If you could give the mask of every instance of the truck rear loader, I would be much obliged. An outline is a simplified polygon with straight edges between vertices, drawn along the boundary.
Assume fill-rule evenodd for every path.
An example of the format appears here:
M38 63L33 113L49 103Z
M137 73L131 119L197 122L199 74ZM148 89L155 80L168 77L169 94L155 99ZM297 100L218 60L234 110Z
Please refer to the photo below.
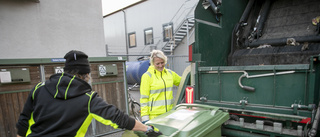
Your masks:
M320 91L319 87L320 81L320 0L200 0L195 10L195 42L190 46L189 57L191 65L186 70L179 88L175 104L180 108L187 105L184 109L189 111L196 110L192 114L204 111L198 109L204 106L212 106L209 112L213 117L219 111L229 115L221 115L225 120L218 122L220 132L211 133L209 128L207 134L191 134L196 131L188 125L181 126L169 133L165 133L164 136L223 136L232 137L297 136L309 137L320 136L319 128L320 112L319 103ZM160 131L171 127L169 119L180 110L176 109L163 116L150 121L149 124L160 125ZM193 121L188 123L200 124L192 127L204 130L198 117L194 117Z

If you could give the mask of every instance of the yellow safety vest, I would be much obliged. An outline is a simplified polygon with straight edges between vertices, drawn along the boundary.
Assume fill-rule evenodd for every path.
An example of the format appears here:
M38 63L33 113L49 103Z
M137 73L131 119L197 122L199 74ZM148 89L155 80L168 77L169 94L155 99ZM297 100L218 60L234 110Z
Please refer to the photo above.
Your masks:
M167 112L172 109L174 101L172 87L173 89L173 85L179 86L180 81L181 77L173 71L164 68L164 70L160 72L153 67L155 66L150 66L147 71L142 76L140 87L140 91L141 97L140 96L141 110L141 116L150 115L159 115L164 113Z

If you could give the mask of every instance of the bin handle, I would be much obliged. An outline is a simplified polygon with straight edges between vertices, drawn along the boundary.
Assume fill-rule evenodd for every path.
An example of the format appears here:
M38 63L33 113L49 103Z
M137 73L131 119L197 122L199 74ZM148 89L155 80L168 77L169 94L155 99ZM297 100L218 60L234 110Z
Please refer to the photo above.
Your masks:
M219 109L219 108L212 106L200 104L193 104L181 103L183 104L179 104L173 109L175 110L180 107L186 106L187 107L192 107L190 108L195 107L199 107L207 109Z
M239 86L244 89L248 91L255 91L255 88L247 86L243 86L241 83L241 79L244 77L249 78L247 79L251 78L255 78L269 76L279 75L288 74L295 73L295 71L288 71L273 73L268 73L264 74L254 75L249 76L247 72L246 71L242 72L245 73L239 77L238 82Z

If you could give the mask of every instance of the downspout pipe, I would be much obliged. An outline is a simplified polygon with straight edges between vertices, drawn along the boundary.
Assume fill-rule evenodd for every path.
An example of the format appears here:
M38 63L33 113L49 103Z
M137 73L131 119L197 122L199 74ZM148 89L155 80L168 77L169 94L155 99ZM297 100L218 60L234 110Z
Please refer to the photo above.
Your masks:
M122 11L124 14L124 21L125 33L126 47L126 53L127 61L129 61L129 58L128 53L129 55L128 50L128 42L127 29L127 24L126 17L126 13L123 9Z
M265 44L274 46L279 45L285 45L287 44L287 40L292 38L295 39L296 42L320 42L320 36L313 35L315 36L308 36L292 37L284 38L274 39L258 40L254 41L250 43L251 42L246 41L245 46L250 47L259 47L261 45L265 45Z

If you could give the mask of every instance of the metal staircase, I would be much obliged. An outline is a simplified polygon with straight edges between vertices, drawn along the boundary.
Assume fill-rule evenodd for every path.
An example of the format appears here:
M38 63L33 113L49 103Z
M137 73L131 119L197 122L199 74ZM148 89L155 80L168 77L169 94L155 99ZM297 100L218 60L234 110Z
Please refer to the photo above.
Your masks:
M174 31L174 32L171 39L163 46L162 50L163 52L169 54L167 53L172 53L172 52L178 45L182 43L183 39L188 36L189 36L190 31L191 31L195 24L195 20L194 17L189 17L182 21Z

